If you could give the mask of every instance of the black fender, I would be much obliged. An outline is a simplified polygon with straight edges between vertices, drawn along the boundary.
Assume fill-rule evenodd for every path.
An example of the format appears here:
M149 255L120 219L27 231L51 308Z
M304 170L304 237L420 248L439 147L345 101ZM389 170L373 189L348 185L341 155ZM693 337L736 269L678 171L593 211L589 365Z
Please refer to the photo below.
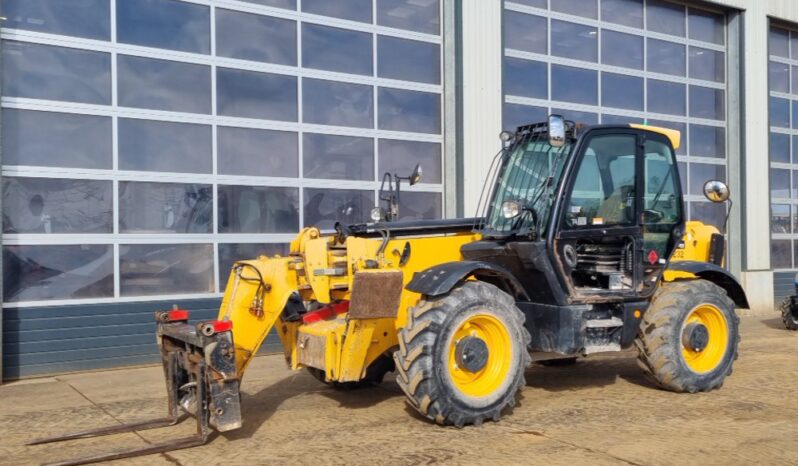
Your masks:
M479 280L495 285L518 300L529 300L529 297L519 281L512 273L503 267L494 263L478 261L456 261L437 265L416 273L405 288L410 291L429 296L438 296L449 292L468 277L473 276Z
M738 308L742 308L749 309L749 304L745 292L736 278L727 270L713 263L697 261L674 261L669 264L667 270L687 272L693 274L702 279L707 280L723 288Z

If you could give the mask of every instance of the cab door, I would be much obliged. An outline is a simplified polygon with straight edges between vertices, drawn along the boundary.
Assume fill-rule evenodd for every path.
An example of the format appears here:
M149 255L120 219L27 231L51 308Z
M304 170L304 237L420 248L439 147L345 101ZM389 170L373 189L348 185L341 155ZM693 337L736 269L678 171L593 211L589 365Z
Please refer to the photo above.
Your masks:
M642 275L640 252L643 236L638 214L640 210L640 147L639 134L632 130L593 130L586 134L578 149L566 183L566 189L554 244L565 285L575 298L607 294L636 296L641 289Z
M673 152L663 135L631 129L595 129L587 133L579 146L564 187L553 244L565 286L576 301L587 301L588 297L633 298L650 295L675 244L673 240L674 228L682 223L681 195Z
M642 181L643 185L640 221L642 229L642 241L643 295L652 294L659 280L684 232L684 214L683 199L677 161L671 144L664 136L646 132L641 135L641 147L643 151Z

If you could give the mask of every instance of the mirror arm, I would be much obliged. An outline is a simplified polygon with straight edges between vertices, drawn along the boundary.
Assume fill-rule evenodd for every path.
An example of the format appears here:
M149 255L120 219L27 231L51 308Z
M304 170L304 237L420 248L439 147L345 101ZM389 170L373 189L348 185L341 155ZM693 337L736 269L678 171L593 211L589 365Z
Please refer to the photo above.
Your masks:
M388 209L385 214L385 220L390 221L394 219L394 205L396 205L398 210L398 198L397 200L398 185L399 181L396 175L391 176L390 172L386 172L383 176L378 197L380 201L385 201L388 205ZM387 191L386 188L386 182L387 184Z
M411 186L420 180L421 174L420 164L417 164L412 175L408 177L403 177L395 173L385 172L383 176L378 197L380 201L385 201L389 204L385 216L387 221L396 220L399 216L399 208L401 185L401 180L407 180ZM386 189L387 182L387 191Z
M389 187L390 190L393 190L393 184L392 180L391 175L389 172L385 172L383 176L380 187L380 197L379 195L380 200L388 200L387 198L383 197L383 192L385 191L385 187L386 181L387 180Z
M725 237L727 233L727 228L728 222L733 205L733 202L730 197L727 201L728 201L728 206L723 224L722 230L721 232Z
M394 218L398 220L399 216L400 189L400 186L402 178L394 173L394 177L396 181L395 186L395 195L393 200L392 198L391 213Z

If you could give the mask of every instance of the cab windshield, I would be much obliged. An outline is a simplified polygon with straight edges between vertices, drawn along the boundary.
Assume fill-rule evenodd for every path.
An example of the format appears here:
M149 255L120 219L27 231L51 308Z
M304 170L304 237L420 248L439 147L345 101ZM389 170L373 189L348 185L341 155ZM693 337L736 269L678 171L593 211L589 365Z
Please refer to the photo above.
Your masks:
M567 138L564 146L557 148L550 145L547 134L538 132L537 134L526 134L505 152L494 195L487 207L486 220L483 233L487 236L504 236L521 233L538 237L544 233L548 225L549 215L552 203L552 195L559 183L566 157L572 147ZM502 213L502 203L506 201L517 201L522 207L520 214L516 218L506 219Z

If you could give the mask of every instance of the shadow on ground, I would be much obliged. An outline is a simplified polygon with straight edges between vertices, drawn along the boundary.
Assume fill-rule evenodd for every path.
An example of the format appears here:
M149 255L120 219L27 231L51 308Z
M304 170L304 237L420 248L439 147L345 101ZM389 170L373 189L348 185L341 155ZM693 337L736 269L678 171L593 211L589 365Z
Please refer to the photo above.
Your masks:
M326 385L316 380L304 372L299 372L270 385L261 388L253 393L242 391L241 396L242 409L245 413L246 421L241 429L222 434L229 439L249 438L280 409L281 405L290 399L298 396L319 395L338 402L341 407L358 410L370 408L388 399L401 396L401 392L393 380L386 378L385 382L378 386L366 386L361 388L341 389Z
M769 328L780 330L788 330L785 325L781 317L771 318L773 319L761 320L761 324Z
M534 365L526 371L527 387L539 388L551 392L577 391L615 384L619 378L633 384L649 388L655 388L655 385L646 378L643 372L637 365L634 353L625 353L621 356L606 359L602 358L581 358L572 366L549 367Z

